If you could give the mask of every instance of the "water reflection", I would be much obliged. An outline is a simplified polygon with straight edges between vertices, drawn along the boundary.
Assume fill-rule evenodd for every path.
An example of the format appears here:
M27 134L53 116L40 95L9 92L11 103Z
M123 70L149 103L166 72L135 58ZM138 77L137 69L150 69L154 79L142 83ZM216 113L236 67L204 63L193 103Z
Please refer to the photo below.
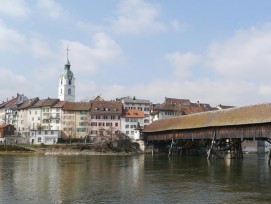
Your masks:
M4 154L0 156L0 180L1 184L0 191L0 203L107 203L111 202L124 203L233 203L268 203L271 198L270 194L271 184L270 174L271 170L267 163L266 155L246 155L244 160L213 160L209 161L204 157L175 157L169 158L165 155L111 156L52 156L30 155L6 155Z

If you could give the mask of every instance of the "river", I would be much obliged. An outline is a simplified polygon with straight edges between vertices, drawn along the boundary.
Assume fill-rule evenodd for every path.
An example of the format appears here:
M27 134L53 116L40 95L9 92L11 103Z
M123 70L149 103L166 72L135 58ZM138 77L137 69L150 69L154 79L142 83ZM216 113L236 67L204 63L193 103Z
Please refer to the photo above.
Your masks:
M176 157L170 158L164 155L104 156L48 156L32 154L0 154L0 203L5 204L38 203L36 204L60 203L179 203L271 203L271 169L267 163L267 155L245 155L244 160L213 160L208 162L205 157L197 156Z

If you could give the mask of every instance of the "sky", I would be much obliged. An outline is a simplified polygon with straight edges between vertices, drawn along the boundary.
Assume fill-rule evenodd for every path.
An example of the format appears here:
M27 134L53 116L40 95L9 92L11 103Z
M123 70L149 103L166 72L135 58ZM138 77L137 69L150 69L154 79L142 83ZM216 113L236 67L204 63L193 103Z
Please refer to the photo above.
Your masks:
M69 60L75 77L76 93L76 101L83 101L92 99L99 95L107 101L126 96L134 96L141 99L148 99L155 103L160 103L164 101L165 97L189 99L193 102L210 103L213 107L219 104L239 106L271 102L271 1L267 0L229 0L225 1L209 0L174 0L170 1L154 0L109 0L103 1L87 0L0 0L0 101L10 98L18 93L23 94L30 98L34 97L45 98L57 98L58 84L58 79L62 72L67 59L66 50L69 46Z

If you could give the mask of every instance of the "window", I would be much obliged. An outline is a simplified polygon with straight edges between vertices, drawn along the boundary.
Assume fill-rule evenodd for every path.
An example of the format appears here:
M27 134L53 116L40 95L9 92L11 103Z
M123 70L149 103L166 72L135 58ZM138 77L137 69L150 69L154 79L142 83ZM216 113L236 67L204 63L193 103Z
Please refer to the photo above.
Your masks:
M131 131L131 135L134 135L134 131Z
M68 95L71 95L71 89L69 87L68 91Z
M61 79L60 83L62 86L63 82L62 79ZM62 90L61 91L62 93Z
M129 128L129 125L125 125L125 128Z
M127 118L126 117L125 122L129 122L129 118Z
M37 115L37 111L35 111L35 115Z
M38 142L41 142L41 137L38 137Z
M126 135L129 135L129 131L126 131Z
M115 116L111 116L111 119L114 120L115 118Z
M112 126L112 123L106 123L107 128L108 126Z
M51 132L51 135L55 134L54 133L53 129Z
M79 126L88 126L88 122L81 122L80 121Z
M62 89L60 89L60 94L62 94Z
M87 112L85 111L80 111L80 114L87 114Z
M97 126L97 122L91 122L91 126Z
M68 83L69 83L70 86L72 83L72 81L70 79Z
M48 133L47 129L45 132L45 135L49 134Z
M115 127L118 127L118 123L115 123Z

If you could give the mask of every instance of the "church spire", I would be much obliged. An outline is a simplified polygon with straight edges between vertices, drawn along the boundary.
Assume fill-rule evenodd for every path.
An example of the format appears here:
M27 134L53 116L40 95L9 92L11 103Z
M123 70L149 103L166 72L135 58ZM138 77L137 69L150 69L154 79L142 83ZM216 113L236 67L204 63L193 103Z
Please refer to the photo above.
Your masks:
M70 68L70 64L68 56L69 56L69 50L70 52L69 47L68 45L66 50L67 52L67 61L65 65L65 69L67 66L68 70Z

